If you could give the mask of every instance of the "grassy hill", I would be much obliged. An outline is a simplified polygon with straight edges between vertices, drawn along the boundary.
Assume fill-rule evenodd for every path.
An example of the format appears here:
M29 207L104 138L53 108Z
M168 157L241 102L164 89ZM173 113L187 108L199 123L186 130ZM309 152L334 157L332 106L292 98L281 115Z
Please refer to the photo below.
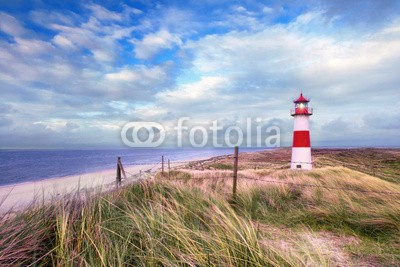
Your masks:
M0 266L30 265L85 266L391 266L400 265L400 150L367 149L337 150L316 149L313 155L316 169L309 172L289 171L290 149L240 154L238 192L236 199L232 198L231 157L219 157L191 164L172 171L163 178L159 173L151 180L127 185L113 192L70 196L56 200L50 205L34 205L22 213L4 215L0 223Z

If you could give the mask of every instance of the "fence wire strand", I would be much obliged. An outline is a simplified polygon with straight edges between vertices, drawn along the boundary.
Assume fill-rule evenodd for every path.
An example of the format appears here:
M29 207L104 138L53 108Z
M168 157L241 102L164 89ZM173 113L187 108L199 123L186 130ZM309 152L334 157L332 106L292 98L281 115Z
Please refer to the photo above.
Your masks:
M242 179L249 180L264 182L268 183L285 184L293 186L304 187L310 187L327 189L334 190L352 191L365 193L382 194L400 195L400 192L380 191L364 190L360 189L356 189L341 187L334 187L326 186L311 184L307 184L290 182L273 180L268 180L256 178L246 177L238 177L238 180ZM166 179L167 181L184 180L188 181L191 180L206 180L208 179L213 180L222 179L233 178L232 176L229 176L225 177L208 177L186 178L187 177L178 178Z

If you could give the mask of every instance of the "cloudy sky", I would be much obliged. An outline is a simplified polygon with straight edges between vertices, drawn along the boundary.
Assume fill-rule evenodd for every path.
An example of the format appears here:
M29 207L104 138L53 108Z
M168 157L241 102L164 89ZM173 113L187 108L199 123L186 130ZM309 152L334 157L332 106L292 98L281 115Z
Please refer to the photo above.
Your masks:
M293 123L289 111L301 90L310 100L315 112L311 119L311 141L314 146L400 146L400 0L355 0L241 1L227 0L147 1L143 0L105 1L0 0L0 148L85 148L122 146L120 135L121 127L129 121L154 121L164 125L170 137L174 137L173 128L180 117L187 116L191 118L190 125L210 125L215 119L224 127L243 124L248 117L252 119L261 118L264 125L277 125L281 130L281 146L290 145Z

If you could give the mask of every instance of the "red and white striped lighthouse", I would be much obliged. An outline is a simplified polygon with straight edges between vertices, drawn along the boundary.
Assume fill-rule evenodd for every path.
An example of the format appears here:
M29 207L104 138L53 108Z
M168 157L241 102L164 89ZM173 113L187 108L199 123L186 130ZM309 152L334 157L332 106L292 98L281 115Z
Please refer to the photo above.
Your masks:
M291 169L299 169L312 170L312 163L310 142L309 121L309 116L311 116L313 112L312 109L308 105L309 99L306 99L301 93L298 99L294 100L295 108L291 110L291 114L294 118L294 124L293 141L292 150L291 165Z

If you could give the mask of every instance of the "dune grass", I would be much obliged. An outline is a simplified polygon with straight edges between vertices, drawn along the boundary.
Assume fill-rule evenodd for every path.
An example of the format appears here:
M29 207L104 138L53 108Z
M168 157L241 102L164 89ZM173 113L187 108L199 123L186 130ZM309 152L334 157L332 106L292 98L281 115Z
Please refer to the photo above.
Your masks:
M325 167L309 172L295 172L288 170L279 170L272 173L261 170L251 170L239 171L239 193L233 207L238 215L249 217L254 222L276 227L285 227L285 229L301 229L306 228L316 233L327 231L340 236L354 237L359 241L357 245L342 243L342 247L348 254L354 256L354 266L359 258L372 261L374 265L400 265L400 186L396 184L366 174L342 167ZM181 182L188 186L194 184L205 193L211 190L218 191L222 194L229 195L231 183L230 179L224 179L222 185L220 180L202 180ZM188 171L193 178L201 178L200 172L192 172ZM261 181L246 180L246 177L261 179ZM299 184L312 185L304 187L292 185ZM285 235L280 235L279 239L285 239ZM345 190L336 190L331 188L341 188ZM351 265L352 261L345 264ZM264 183L263 179L269 181ZM264 176L267 172L268 176Z
M267 234L258 230L249 216L237 213L228 200L220 195L211 193L206 195L202 190L193 186L189 187L162 182L143 182L129 186L117 191L97 196L89 196L82 200L69 197L52 204L30 209L14 217L2 218L0 234L0 265L16 266L20 265L87 266L300 266L312 263L324 266L329 262L326 258L300 252L292 253L282 252L266 242Z
M357 266L361 265L380 266L400 266L400 194L367 193L365 191L400 193L400 185L344 167L324 167L308 172L300 172L281 169L240 169L239 174L238 195L232 199L230 172L224 168L204 171L187 169L173 170L162 177L159 173L151 180L131 184L113 191L70 195L55 199L49 204L34 204L23 212L4 214L0 220L0 266ZM293 184L306 184L315 186L301 187ZM244 179L245 177L258 179L262 181ZM336 190L328 188L341 188L349 190Z
M208 166L210 167L210 168L222 170L233 170L233 164L215 163Z

